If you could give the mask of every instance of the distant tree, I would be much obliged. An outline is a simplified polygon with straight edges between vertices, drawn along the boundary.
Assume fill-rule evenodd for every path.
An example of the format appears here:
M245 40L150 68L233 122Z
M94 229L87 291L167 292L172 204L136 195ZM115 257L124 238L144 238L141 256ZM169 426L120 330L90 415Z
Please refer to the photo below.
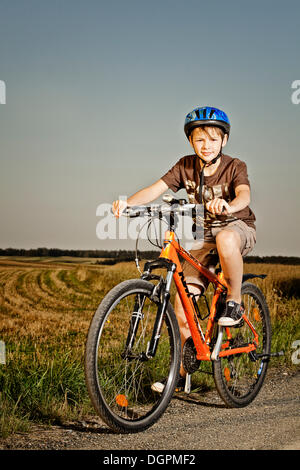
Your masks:
M10 247L6 248L0 248L0 256L18 256L57 257L62 256L79 257L102 258L110 259L116 262L123 261L131 261L135 259L135 251L131 250L81 250L52 248L42 247L31 249L15 248ZM244 263L266 263L273 264L296 265L300 265L300 257L286 256L248 256L244 258ZM156 259L159 255L159 250L146 250L144 251L139 251L138 254L139 258L148 259Z

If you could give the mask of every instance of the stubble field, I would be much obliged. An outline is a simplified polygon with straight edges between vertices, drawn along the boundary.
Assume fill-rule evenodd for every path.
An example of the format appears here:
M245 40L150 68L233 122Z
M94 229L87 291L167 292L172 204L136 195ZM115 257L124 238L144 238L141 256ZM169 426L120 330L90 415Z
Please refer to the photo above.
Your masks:
M99 266L92 259L34 258L1 257L0 262L0 340L4 341L6 346L6 365L0 364L0 436L4 437L14 432L28 429L31 422L59 424L67 420L78 419L94 413L85 388L83 360L86 336L92 316L104 295L116 284L126 279L140 277L133 262L124 262L109 266ZM271 314L273 334L272 351L285 350L284 356L272 360L272 367L299 368L300 355L295 350L295 344L300 338L300 266L265 264L245 264L243 271L267 275L267 279L250 281L258 284L265 294Z

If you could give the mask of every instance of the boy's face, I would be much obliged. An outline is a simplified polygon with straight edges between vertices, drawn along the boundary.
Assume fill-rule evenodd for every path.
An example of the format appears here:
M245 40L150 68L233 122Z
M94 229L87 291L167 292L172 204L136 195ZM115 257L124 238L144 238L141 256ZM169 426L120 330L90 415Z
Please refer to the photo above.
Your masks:
M208 163L216 157L219 153L222 147L226 146L227 138L227 133L224 137L222 143L222 137L217 128L212 127L204 129L199 127L194 129L189 139L192 146L196 154L202 159Z

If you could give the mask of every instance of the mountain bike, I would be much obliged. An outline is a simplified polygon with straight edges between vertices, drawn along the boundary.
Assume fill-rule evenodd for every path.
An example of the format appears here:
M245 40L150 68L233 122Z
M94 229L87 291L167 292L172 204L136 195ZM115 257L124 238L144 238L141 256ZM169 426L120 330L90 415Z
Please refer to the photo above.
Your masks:
M254 284L246 281L257 276L264 279L265 275L244 274L241 293L244 312L240 325L234 328L218 326L218 319L225 306L227 287L221 268L214 272L210 271L181 246L176 236L176 229L179 216L189 214L196 208L196 204L187 204L185 200L177 200L166 197L164 205L128 207L123 215L130 217L144 216L151 221L158 218L167 224L160 255L156 260L145 262L140 278L127 280L117 285L104 297L92 319L87 338L85 354L85 373L87 388L93 405L97 413L112 430L118 433L140 432L146 429L157 421L166 409L173 395L178 380L181 361L189 376L198 370L202 361L210 361L216 388L227 407L244 407L253 401L262 387L271 355L271 329L269 309L262 291ZM186 261L207 278L213 287L213 298L207 305L207 312L200 311L198 297L190 292L182 271L181 258ZM171 282L174 282L184 308L191 335L185 343L182 351L178 324L170 299ZM151 385L165 377L165 386L162 393L153 392ZM200 324L205 318L207 323L204 331Z

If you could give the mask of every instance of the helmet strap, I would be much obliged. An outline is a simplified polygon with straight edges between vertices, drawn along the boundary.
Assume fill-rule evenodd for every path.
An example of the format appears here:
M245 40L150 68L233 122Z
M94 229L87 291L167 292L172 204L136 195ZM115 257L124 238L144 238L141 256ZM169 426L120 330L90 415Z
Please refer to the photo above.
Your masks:
M199 194L200 204L204 203L203 202L202 191L204 183L204 169L216 163L218 160L222 155L222 148L223 140L222 138L221 146L220 150L218 154L214 159L207 163L200 157L199 157L203 164L204 164L201 171L200 177L200 181Z

